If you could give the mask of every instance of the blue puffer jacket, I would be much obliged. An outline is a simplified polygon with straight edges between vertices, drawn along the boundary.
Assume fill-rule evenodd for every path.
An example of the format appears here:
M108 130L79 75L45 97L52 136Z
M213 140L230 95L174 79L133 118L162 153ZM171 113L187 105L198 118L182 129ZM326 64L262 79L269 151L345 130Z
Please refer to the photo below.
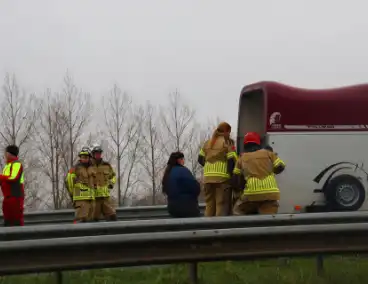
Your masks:
M200 186L198 182L192 174L187 168L183 166L177 165L172 168L168 178L168 190L167 194L169 202L172 201L197 201L200 193Z
M187 168L179 165L172 168L168 178L167 186L168 208L169 213L172 217L179 218L199 217L200 213L198 203L198 198L200 191L200 186L198 182Z

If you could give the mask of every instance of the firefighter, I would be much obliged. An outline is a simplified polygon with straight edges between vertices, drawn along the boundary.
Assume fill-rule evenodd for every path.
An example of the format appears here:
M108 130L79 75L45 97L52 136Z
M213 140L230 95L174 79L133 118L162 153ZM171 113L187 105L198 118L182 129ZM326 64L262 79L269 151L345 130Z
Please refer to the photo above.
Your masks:
M75 211L76 222L85 222L90 221L92 216L94 195L93 188L93 181L90 158L92 156L88 147L83 147L79 154L79 162L73 167L69 171L67 175L66 181L67 187L69 193L72 198Z
M223 216L231 214L232 192L230 182L230 180L237 158L233 141L230 139L231 127L227 122L221 122L214 132L210 140L205 142L199 154L198 161L204 168L204 192L206 205L205 216Z
M93 217L94 221L98 221L102 213L107 221L116 221L117 217L116 212L114 208L111 204L110 197L110 191L113 187L116 182L116 175L110 163L106 162L102 158L103 149L99 146L95 146L92 150L92 160L93 178L93 182L95 190L95 195L94 210Z
M239 198L240 197L239 192L235 191L233 188L233 186L231 186L231 202L229 203L230 207L229 211L231 215L232 213L232 211L234 206L236 202ZM235 152L235 142L234 140L230 138L230 141L233 147L233 148ZM230 184L232 184L232 180L230 180ZM234 166L235 168L235 164L234 162Z
M280 192L276 180L275 175L281 173L285 168L285 163L273 152L268 149L262 149L259 134L255 132L248 132L244 138L244 149L245 151L238 160L234 169L234 177L238 189L243 189L243 193L241 197L236 203L234 207L234 215L251 214L276 214L278 210L278 202L280 198Z
M0 177L1 187L4 199L3 200L3 206L2 208L3 212L4 226L24 226L24 176L23 167L22 163L18 160L19 148L15 145L10 145L6 147L4 155L5 156L6 164Z

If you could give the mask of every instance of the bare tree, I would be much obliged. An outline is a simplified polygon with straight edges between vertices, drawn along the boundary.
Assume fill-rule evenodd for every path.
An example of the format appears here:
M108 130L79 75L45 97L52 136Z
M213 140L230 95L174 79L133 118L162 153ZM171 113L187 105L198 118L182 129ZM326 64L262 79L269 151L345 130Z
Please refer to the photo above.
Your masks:
M115 156L117 168L118 203L120 207L122 203L122 186L121 182L122 178L122 161L125 156L129 146L134 141L134 137L138 135L140 127L136 120L137 117L133 115L132 98L122 91L116 83L110 92L108 98L103 101L104 108L105 122L108 136L111 141L110 146L111 144Z
M33 128L34 124L37 119L38 110L35 106L35 95L20 91L15 75L6 74L3 86L2 110L0 115L2 126L0 133L0 135L4 142L8 144L15 144L20 147L29 141L33 134Z
M37 173L40 169L39 162L33 152L33 147L31 139L34 133L34 125L38 118L39 109L35 103L36 99L34 94L29 94L24 91L21 91L15 75L6 74L3 85L1 102L2 110L0 116L1 123L0 138L4 144L15 144L20 147L20 157L23 161L25 179L26 195L26 208L29 203L34 203L35 199L39 198L38 191L33 185L36 181Z
M163 128L163 137L165 137L162 144L166 154L170 154L170 152L175 151L180 151L185 152L190 144L195 130L194 123L195 111L188 106L188 105L184 103L178 90L175 91L175 92L169 95L169 105L165 108L161 108L161 116Z
M35 126L35 131L37 135L35 137L35 144L42 157L41 161L43 169L43 172L46 176L51 182L51 193L52 195L54 208L58 208L57 195L57 188L55 174L55 158L54 139L55 131L53 128L53 120L51 100L51 90L47 89L45 93L45 97L46 105L43 100L39 100L42 107L40 120Z
M160 188L161 188L159 178L160 174L164 168L163 151L161 141L160 123L157 116L156 108L148 101L145 108L144 123L142 127L142 137L143 143L142 148L143 156L141 160L141 164L146 178L145 183L144 181L145 190L149 191L152 196L152 205L156 205L156 195Z
M193 130L191 138L191 143L188 144L188 147L186 151L186 158L187 164L186 162L187 167L191 170L192 174L197 177L201 174L203 168L199 165L198 161L198 157L200 150L203 145L205 138L203 130L199 124L194 122L193 126Z
M51 183L51 194L52 204L51 208L58 209L70 206L70 201L65 188L64 180L66 172L68 169L68 161L66 158L69 152L68 141L68 136L69 130L66 119L66 109L65 105L58 95L52 95L50 90L48 89L45 94L43 100L39 100L42 107L41 114L41 118L36 125L35 130L37 134L35 138L35 143L40 154L41 154L43 163L42 166L44 174ZM47 200L45 206L49 206Z
M163 134L162 136L166 138L162 144L167 156L173 151L179 151L183 152L186 158L186 164L195 176L200 170L197 161L200 145L200 140L199 136L200 132L200 125L195 120L195 110L193 109L183 101L179 92L177 91L169 95L169 104L166 109L162 108L161 112L161 116L163 128Z
M50 197L52 200L53 208L58 209L67 207L71 207L71 202L65 186L65 178L68 171L74 164L76 159L74 154L77 150L80 140L83 136L83 132L89 121L91 109L90 96L88 93L84 93L76 87L72 78L68 72L67 72L64 78L64 86L61 93L56 93L52 97L49 90L46 95L47 99L47 103L43 105L43 120L41 120L39 130L45 135L38 135L39 139L44 139L43 144L46 145L47 150L42 146L38 149L42 153L46 160L47 167L44 167L44 173L49 179L52 185L52 193ZM50 205L46 201L46 206Z
M76 152L76 145L78 145L79 141L83 132L89 121L91 112L90 94L83 92L77 88L72 78L68 72L67 73L64 78L64 86L63 91L61 97L63 100L63 105L65 105L65 119L68 129L68 150L69 148L68 163L69 167L72 167L75 161L74 153Z
M83 135L83 132L89 121L91 108L90 99L90 95L79 90L75 85L68 71L64 78L64 86L62 92L52 94L50 90L47 90L44 97L38 104L42 106L41 113L41 118L35 128L37 135L35 139L38 151L41 154L43 162L43 173L49 181L51 185L51 193L49 198L45 201L45 205L51 208L58 209L67 207L71 207L71 201L65 187L65 178L68 171L75 163L75 155L76 149Z
M139 108L132 108L133 112L131 114L135 123L136 130L133 135L131 141L128 145L127 150L124 156L124 169L120 176L122 181L124 179L124 187L121 204L125 204L127 200L131 198L133 194L138 187L142 180L141 175L140 161L141 161L143 157L142 144L142 128L144 112L142 108L138 107Z

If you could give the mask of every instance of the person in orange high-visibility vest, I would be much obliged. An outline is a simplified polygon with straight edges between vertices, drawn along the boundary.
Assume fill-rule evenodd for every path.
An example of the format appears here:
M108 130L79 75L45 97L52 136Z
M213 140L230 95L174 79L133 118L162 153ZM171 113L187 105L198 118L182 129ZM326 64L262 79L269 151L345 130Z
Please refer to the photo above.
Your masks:
M24 178L23 167L22 163L18 160L19 148L15 145L8 145L5 150L5 156L6 164L0 177L1 187L4 198L2 207L4 223L4 226L24 226Z

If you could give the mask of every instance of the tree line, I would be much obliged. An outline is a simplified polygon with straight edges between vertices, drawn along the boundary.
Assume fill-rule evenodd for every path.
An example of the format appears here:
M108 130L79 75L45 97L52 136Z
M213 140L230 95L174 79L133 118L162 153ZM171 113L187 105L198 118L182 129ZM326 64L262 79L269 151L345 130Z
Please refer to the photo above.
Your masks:
M0 130L1 148L13 143L20 147L20 159L24 162L25 170L26 207L27 211L73 208L65 187L65 178L67 171L78 161L78 151L84 146L102 145L104 152L104 159L111 163L117 173L117 183L111 194L117 206L163 204L165 200L161 192L161 179L169 154L174 151L183 151L186 158L186 165L199 180L201 176L201 168L197 162L198 153L202 144L211 134L219 118L201 124L197 119L195 107L188 105L178 89L167 95L166 104L160 105L147 100L143 105L136 104L131 97L117 83L103 95L98 107L94 106L91 94L78 87L70 73L64 75L62 89L57 91L48 89L39 94L29 93L21 87L15 75L7 74L4 79L0 99L2 110L0 114L1 125ZM103 119L97 119L98 114L103 114ZM5 166L1 160L1 167Z

